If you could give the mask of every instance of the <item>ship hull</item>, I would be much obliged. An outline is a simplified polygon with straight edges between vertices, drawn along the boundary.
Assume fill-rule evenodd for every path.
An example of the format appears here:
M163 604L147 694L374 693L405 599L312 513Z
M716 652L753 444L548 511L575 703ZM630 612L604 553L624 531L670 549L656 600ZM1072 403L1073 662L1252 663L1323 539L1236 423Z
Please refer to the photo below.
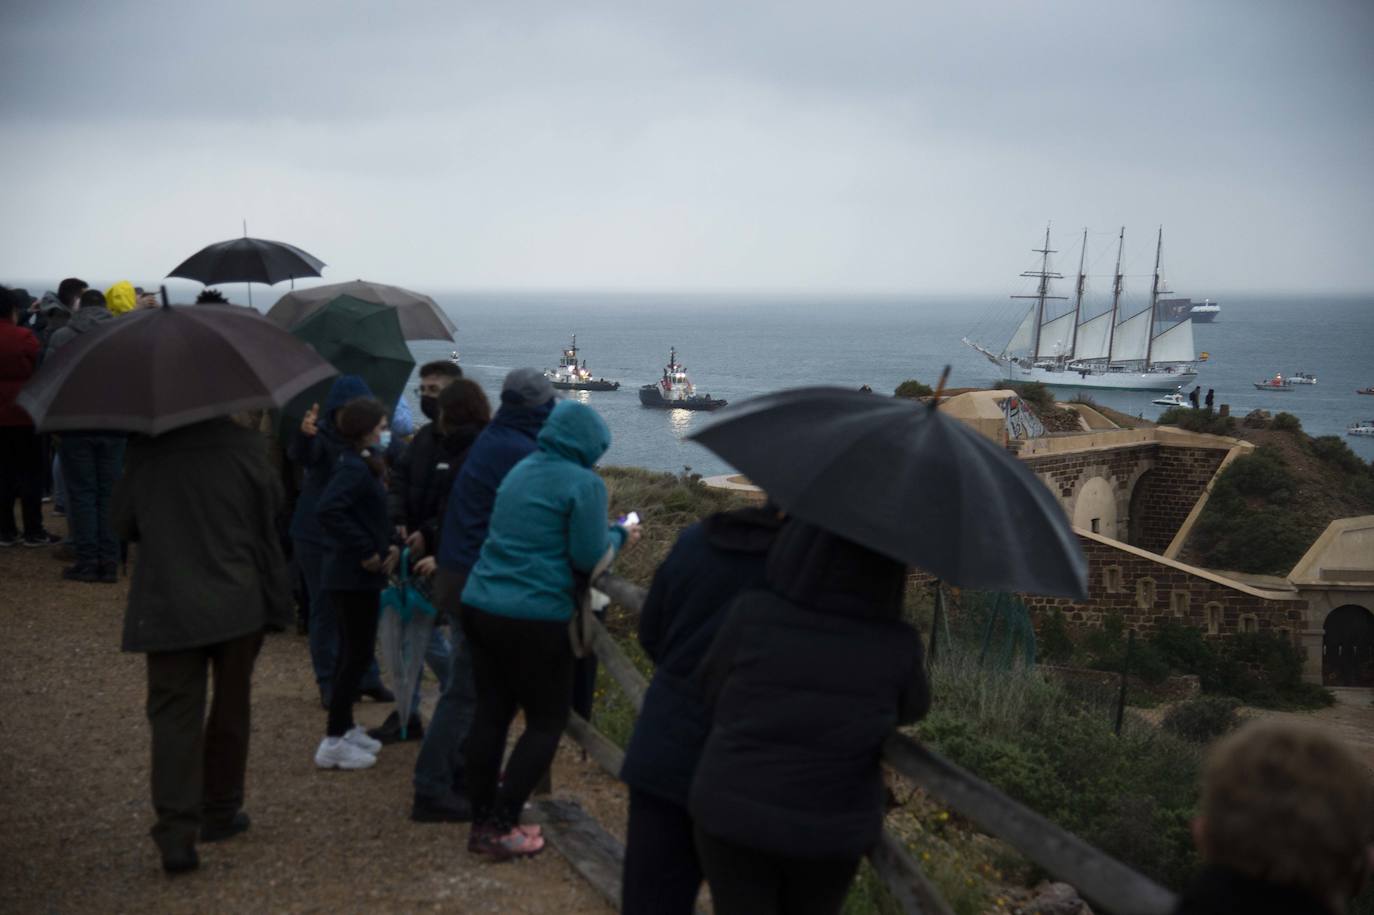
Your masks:
M1008 379L1018 382L1036 382L1055 387L1075 388L1152 391L1173 391L1196 380L1197 372L1190 369L1169 372L1160 370L1144 371L1081 372L1068 369L1051 369L1038 366L1026 367L1015 362L999 361Z
M1188 316L1195 324L1200 323L1213 323L1218 316L1218 312L1191 312Z
M621 386L619 382L600 381L582 382L577 383L552 381L551 385L556 389L561 390L584 391L616 391Z
M639 390L639 399L643 406L665 409L681 409L695 411L709 411L721 408L727 405L727 401L705 397L699 395L678 400L667 399L662 396L656 383L642 386Z

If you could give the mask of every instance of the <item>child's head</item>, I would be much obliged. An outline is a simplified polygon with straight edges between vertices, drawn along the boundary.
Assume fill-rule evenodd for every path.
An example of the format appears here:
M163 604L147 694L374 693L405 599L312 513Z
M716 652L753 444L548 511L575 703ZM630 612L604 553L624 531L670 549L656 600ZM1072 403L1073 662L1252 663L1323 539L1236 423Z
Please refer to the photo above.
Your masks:
M1345 900L1358 892L1374 861L1374 776L1348 748L1311 724L1270 720L1252 723L1220 741L1210 752L1204 769L1201 810L1193 832L1206 863L1226 868L1254 879L1301 889L1324 901Z

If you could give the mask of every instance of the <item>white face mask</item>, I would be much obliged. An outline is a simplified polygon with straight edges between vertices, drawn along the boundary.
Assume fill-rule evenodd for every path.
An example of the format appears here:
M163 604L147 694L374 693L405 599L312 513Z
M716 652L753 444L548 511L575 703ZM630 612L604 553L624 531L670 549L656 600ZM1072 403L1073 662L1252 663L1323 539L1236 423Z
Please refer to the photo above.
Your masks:
M387 429L380 432L378 444L377 446L380 451L385 451L390 447L392 434L391 429Z

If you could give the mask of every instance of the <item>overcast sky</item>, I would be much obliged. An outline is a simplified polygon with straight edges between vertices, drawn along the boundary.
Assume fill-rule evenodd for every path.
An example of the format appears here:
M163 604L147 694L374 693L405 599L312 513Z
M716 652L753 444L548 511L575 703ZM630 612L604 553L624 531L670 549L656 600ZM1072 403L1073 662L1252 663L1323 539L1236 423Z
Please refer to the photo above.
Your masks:
M1271 0L914 3L876 0L753 2L322 2L243 0L228 3L7 0L0 9L0 69L5 217L0 233L0 279L77 276L152 282L204 244L241 233L293 242L327 261L326 279L366 278L425 287L1007 291L1050 220L1060 247L1089 226L1091 270L1110 273L1116 228L1127 226L1127 272L1149 272L1156 228L1163 223L1165 273L1177 291L1200 297L1230 290L1374 291L1374 3Z

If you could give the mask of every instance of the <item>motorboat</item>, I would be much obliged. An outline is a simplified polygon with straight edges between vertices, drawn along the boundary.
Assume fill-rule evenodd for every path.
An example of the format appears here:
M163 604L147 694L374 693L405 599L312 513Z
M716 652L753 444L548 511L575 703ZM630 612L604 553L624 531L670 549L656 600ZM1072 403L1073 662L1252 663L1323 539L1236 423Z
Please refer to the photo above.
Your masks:
M1374 420L1367 420L1363 421L1356 421L1347 427L1346 434L1356 436L1367 436L1374 437Z
M1374 386L1361 389L1356 389L1355 393L1361 395L1374 395Z
M1191 401L1181 391L1161 396L1153 400L1152 404L1170 407L1178 407L1193 408Z
M1288 380L1291 384L1316 385L1318 380L1315 375L1305 372L1298 372L1289 376Z

